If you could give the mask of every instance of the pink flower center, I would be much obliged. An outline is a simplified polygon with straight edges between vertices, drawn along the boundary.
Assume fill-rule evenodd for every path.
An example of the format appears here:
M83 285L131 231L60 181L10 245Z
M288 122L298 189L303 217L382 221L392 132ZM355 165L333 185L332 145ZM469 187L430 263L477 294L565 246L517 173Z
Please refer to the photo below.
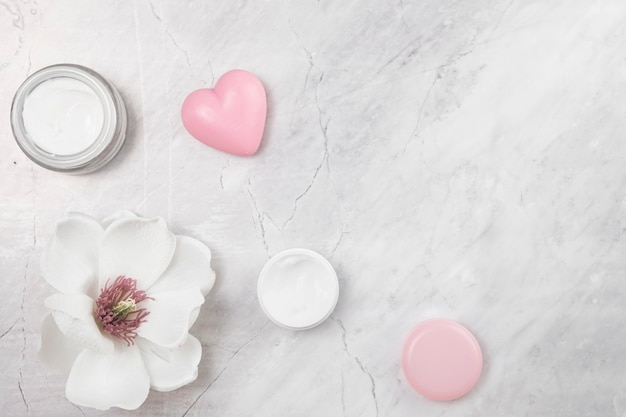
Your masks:
M96 308L95 313L98 318L103 329L112 335L125 341L128 346L134 344L134 340L137 335L137 330L142 322L146 322L145 317L150 313L144 308L138 308L138 304L147 299L153 299L146 295L145 291L137 290L136 285L136 280L123 276L118 276L111 286L107 281L96 302Z

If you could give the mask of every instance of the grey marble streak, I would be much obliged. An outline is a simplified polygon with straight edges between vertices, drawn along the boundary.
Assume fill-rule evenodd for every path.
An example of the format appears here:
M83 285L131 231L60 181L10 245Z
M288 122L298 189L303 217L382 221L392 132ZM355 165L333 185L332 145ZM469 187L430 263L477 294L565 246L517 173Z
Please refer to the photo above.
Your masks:
M234 416L626 416L625 280L626 270L626 4L622 0L474 1L347 0L343 1L70 1L0 0L0 116L0 177L0 295L0 414L15 416L95 416L99 415ZM44 298L52 292L39 275L39 255L58 218L71 209L102 218L120 209L165 218L175 232L195 236L212 248L218 281L193 329L205 351L197 381L173 393L153 392L140 410L99 412L74 406L64 399L64 378L45 370L36 360ZM96 69L118 87L127 103L131 122L128 142L117 160L95 174L75 177L52 173L34 166L15 146L8 121L12 95L24 78L38 68L60 62L79 63ZM267 88L269 109L264 141L257 156L237 158L208 148L186 135L179 118L180 102L194 89L211 86L222 73L239 67L256 73ZM333 316L319 328L289 333L265 319L256 299L256 278L267 257L287 247L305 246L327 256L340 274L341 297ZM426 400L411 390L400 370L400 349L406 333L415 323L434 316L459 320L475 333L484 350L485 368L477 387L461 400L443 403Z

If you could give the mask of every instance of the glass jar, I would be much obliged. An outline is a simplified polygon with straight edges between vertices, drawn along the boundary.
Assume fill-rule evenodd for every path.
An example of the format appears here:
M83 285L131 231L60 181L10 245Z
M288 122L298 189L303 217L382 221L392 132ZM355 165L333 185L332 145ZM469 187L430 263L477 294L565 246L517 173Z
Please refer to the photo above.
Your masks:
M40 166L51 170L75 174L82 174L92 172L104 166L119 152L125 141L127 126L127 115L125 105L118 91L100 75L89 68L72 64L58 64L41 69L27 78L17 91L14 97L11 110L11 123L14 136L18 145L29 158ZM66 92L71 99L71 92L63 91L63 86L72 85L80 87L73 97L86 97L89 105L77 101L73 103L63 97ZM92 130L94 135L82 140L86 144L71 144L72 136L81 137L80 129L86 126ZM31 111L25 118L25 108L28 114L30 99L37 101L36 108L37 112ZM94 126L87 126L94 119L98 120ZM59 148L58 143L66 143L65 148ZM76 130L68 134L67 130ZM41 142L50 139L50 143Z

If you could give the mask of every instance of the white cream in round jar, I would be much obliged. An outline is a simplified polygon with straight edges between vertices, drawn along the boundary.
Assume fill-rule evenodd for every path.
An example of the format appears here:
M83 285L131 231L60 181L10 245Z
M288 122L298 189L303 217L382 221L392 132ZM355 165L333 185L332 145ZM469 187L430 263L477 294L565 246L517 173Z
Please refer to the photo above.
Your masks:
M286 328L299 330L311 328L323 322L332 312L337 302L339 290L338 279L334 269L326 259L317 253L306 249L289 249L274 256L264 266L259 277L257 292L260 305L269 318L277 324Z
M104 113L104 108L99 98L94 91L81 81L66 76L45 81L38 85L25 99L22 114L25 128L33 142L43 150L56 155L71 155L84 151L96 141L103 125Z
M11 109L11 124L17 144L30 159L41 166L52 170L71 173L86 173L99 169L107 163L119 152L125 140L127 125L127 117L125 105L118 91L100 75L88 68L72 64L60 64L44 68L36 72L26 79L16 92Z

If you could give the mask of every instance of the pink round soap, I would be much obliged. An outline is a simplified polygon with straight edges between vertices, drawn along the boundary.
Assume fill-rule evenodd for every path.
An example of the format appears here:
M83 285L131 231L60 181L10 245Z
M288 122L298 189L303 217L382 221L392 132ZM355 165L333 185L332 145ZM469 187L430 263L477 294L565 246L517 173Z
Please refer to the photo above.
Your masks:
M458 323L447 319L432 319L419 324L411 331L404 345L402 365L405 376L412 387L421 394L430 399L443 401L456 399L464 395L473 388L480 376L482 368L482 355L480 347L476 339L470 331Z

